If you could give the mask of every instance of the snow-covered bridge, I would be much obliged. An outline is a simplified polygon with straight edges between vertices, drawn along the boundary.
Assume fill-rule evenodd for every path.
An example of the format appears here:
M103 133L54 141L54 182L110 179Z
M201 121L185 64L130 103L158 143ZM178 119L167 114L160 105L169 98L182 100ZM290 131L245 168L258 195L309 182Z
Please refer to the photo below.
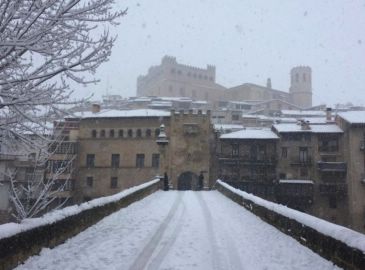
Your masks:
M43 249L40 255L32 257L16 269L137 269L279 269L339 269L331 262L327 261L290 237L284 234L216 191L203 191L199 192L187 191L158 191L153 194L105 218L98 223L53 249Z

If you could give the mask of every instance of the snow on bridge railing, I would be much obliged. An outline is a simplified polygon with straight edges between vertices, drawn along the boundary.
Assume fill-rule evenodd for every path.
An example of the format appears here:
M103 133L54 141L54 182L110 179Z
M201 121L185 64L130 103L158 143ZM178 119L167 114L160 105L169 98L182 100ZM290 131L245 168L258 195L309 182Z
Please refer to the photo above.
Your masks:
M122 191L116 194L109 196L97 198L83 203L79 205L74 205L66 207L65 208L52 211L38 218L33 218L25 219L20 223L8 223L0 225L0 239L7 238L19 233L38 227L51 224L71 216L77 215L86 210L89 210L96 207L103 206L110 203L119 201L125 197L140 190L144 189L157 183L161 180L157 178L150 181L137 186L132 187Z
M68 207L48 213L41 217L24 220L19 224L11 223L0 225L0 269L5 270L12 269L27 259L27 258L40 252L42 248L47 247L52 248L60 244L96 223L105 217L147 196L156 191L160 188L160 179L155 179L138 186L132 187L114 195L95 199L81 204Z
M216 181L221 185L233 192L241 196L245 199L252 201L256 204L282 215L295 220L313 229L326 235L334 238L347 244L347 245L361 250L365 253L365 235L347 228L324 220L288 207L283 205L272 202L266 200L256 196L235 188L220 180Z
M256 215L268 223L274 226L286 234L294 238L298 241L323 257L346 269L365 269L365 235L344 227L287 207L283 205L271 202L241 190L235 188L220 180L217 180L217 189L234 201L242 205L248 210Z

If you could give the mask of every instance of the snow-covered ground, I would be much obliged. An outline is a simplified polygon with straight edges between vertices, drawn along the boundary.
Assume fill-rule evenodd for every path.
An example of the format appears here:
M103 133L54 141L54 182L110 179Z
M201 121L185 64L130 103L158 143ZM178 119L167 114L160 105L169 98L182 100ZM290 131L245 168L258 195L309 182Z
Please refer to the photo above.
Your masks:
M179 269L256 269L312 269L339 269L332 264L301 245L293 239L283 234L219 193L215 191L194 192L190 191L183 192L173 191L165 192L159 191L146 198L105 218L101 221L65 243L53 249L43 249L40 256L34 256L16 269L109 269L168 269L172 270Z

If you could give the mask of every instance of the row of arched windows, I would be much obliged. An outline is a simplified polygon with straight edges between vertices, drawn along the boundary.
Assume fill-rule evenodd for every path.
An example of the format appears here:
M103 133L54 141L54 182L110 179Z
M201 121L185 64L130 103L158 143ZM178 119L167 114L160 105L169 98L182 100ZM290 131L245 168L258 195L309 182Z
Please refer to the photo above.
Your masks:
M152 132L153 132L155 137L157 137L158 136L160 132L159 128L157 128L152 131L152 129L147 129L143 130L141 129L125 129L127 130L122 129L116 130L112 129L108 130L103 129L99 130L93 129L91 132L91 137L94 138L140 138L144 137L147 138L152 137Z

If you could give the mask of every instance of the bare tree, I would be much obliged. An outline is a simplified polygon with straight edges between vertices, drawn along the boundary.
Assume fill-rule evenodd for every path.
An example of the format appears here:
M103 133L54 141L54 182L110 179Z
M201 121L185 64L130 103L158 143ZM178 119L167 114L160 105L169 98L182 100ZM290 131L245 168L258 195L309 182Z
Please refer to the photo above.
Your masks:
M0 7L0 144L7 145L8 150L14 147L14 143L27 145L30 150L38 149L37 161L35 163L36 168L43 166L51 154L45 146L59 139L54 137L45 136L49 131L49 122L60 117L64 112L62 105L70 103L70 82L85 84L97 82L86 78L88 74L93 74L98 67L110 57L112 47L115 41L115 37L109 34L108 26L118 24L118 19L126 14L126 10L113 11L114 5L114 0L0 0ZM49 200L52 196L51 186L64 168L60 168L60 171L56 171L50 181L37 181L41 186L36 186L30 182L25 185L17 183L17 170L7 172L11 180L11 198L20 218L32 216L33 210L43 209L49 204ZM35 189L40 202L45 203L29 207L24 205L24 198L33 198ZM31 140L35 135L40 140Z
M70 95L69 86L70 81L82 84L92 83L96 81L84 79L85 72L93 73L100 64L108 60L115 38L109 35L107 24L117 24L117 19L125 14L127 10L121 11L113 11L114 0L1 0L0 5L0 102L1 116L0 129L7 133L20 135L22 130L36 132L37 128L44 129L44 119L55 113L59 113L61 108L57 105L68 103Z
M53 162L49 158L50 153L45 146L43 149L38 149L37 153L32 152L34 155L25 161L28 165L27 167L8 169L7 176L9 180L9 198L13 207L12 212L12 217L19 222L24 219L37 216L45 212L50 209L57 209L63 207L70 197L66 196L61 196L63 191L67 192L69 189L73 167L73 163L76 157L72 151L68 152L67 158ZM52 154L56 153L58 149L63 142L57 142L56 147L51 147L53 151Z

